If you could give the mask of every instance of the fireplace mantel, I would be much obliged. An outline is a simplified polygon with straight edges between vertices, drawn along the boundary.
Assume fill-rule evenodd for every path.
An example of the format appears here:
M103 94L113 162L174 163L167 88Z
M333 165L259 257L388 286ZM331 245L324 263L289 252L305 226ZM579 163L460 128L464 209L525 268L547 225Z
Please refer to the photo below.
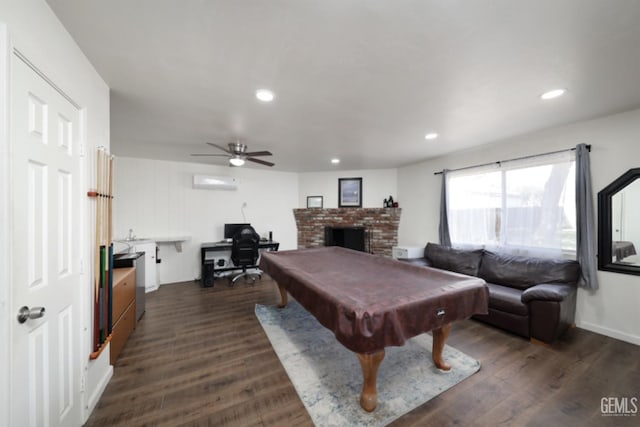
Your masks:
M307 209L293 209L297 227L298 245L299 249L324 246L324 230L326 226L366 227L370 244L370 252L391 257L393 246L397 246L397 233L402 208L309 208Z

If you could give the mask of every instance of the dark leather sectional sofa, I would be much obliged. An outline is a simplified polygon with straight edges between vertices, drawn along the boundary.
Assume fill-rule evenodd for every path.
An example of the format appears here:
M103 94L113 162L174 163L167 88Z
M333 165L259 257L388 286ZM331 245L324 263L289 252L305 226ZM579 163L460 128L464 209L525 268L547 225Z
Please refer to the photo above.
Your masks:
M482 278L487 282L490 294L488 315L473 316L476 319L512 332L521 336L541 341L549 344L556 340L568 327L574 324L577 289L576 285L579 277L579 265L575 260L549 259L504 255L484 250L462 250L429 243L425 246L424 258L404 260L415 264L437 268Z

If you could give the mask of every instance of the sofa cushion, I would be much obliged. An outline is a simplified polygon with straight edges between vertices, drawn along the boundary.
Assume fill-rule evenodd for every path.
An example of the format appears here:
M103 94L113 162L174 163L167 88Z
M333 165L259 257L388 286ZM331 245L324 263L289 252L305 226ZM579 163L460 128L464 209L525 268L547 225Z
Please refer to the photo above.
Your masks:
M482 258L483 250L464 250L456 249L432 243L428 243L425 249L425 257L432 267L455 272L471 276L477 276L480 263Z
M528 306L521 301L522 291L514 288L499 285L491 283L487 283L489 290L489 307L498 310L523 316L528 316Z
M535 300L546 301L557 301L555 302L563 301L576 292L576 286L568 284L539 284L522 291L522 300L524 304Z
M578 262L571 260L549 259L506 255L485 251L478 273L478 276L488 282L524 290L536 284L549 283L567 283L574 284L578 281L579 267Z

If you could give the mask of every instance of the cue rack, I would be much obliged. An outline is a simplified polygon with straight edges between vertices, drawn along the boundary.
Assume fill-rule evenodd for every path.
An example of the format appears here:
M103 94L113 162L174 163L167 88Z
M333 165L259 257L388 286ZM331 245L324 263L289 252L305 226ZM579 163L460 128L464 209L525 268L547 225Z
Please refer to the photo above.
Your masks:
M98 147L97 151L96 174L96 188L87 192L87 196L96 200L96 223L95 246L94 277L92 348L90 359L96 359L111 340L112 324L113 257L112 212L113 190L113 163L114 157L102 147Z

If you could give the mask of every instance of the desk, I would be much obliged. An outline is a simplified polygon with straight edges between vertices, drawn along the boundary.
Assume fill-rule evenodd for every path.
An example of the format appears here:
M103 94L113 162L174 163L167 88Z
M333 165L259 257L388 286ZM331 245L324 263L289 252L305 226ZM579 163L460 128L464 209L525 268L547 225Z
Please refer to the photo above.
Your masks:
M232 266L227 262L223 265L218 265L215 261L217 255L222 255L226 252L227 257L230 257L232 246L231 241L222 241L218 242L201 243L201 270L202 285L206 287L213 286L214 277L216 273L228 271L240 270L240 267ZM278 251L279 247L279 242L266 240L261 240L259 244L260 253L265 252ZM258 268L256 264L253 268Z
M376 380L378 368L384 357L386 346L402 346L407 339L428 331L433 333L433 359L436 366L444 371L452 368L443 360L442 353L452 322L488 312L489 289L483 279L415 265L338 247L324 247L311 249L266 253L261 257L260 268L269 274L278 284L282 300L280 307L284 308L287 303L287 291L325 327L332 331L339 342L358 356L363 374L363 387L359 403L366 411L373 411L377 404Z

